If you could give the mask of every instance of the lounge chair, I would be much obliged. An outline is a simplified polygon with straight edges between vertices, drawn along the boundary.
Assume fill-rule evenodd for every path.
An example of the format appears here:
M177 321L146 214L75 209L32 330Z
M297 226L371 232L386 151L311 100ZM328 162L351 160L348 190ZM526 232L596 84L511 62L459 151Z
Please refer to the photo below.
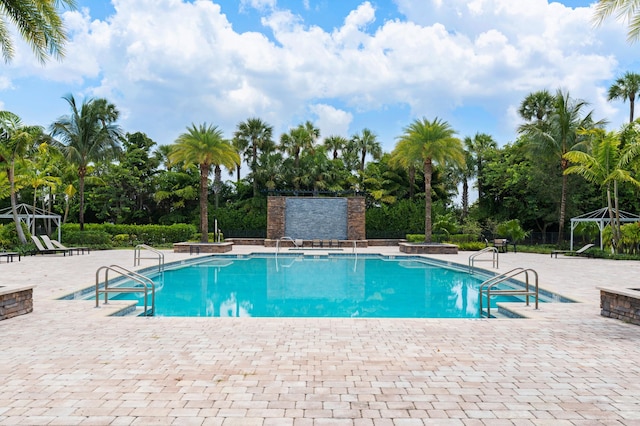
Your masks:
M71 251L67 249L47 248L44 247L41 240L37 237L37 236L33 235L31 237L37 248L37 250L35 254L52 254L63 253L64 257L68 252L71 256L72 255Z
M554 250L550 253L552 258L555 256L557 259L558 254L566 254L579 255L583 254L589 249L595 246L594 244L586 244L586 245L579 249L575 251L569 250Z
M73 250L78 254L84 254L84 252L90 253L90 247L67 247L65 246L57 240L52 240L46 235L40 235L45 245L49 249L55 249L68 250L72 254Z

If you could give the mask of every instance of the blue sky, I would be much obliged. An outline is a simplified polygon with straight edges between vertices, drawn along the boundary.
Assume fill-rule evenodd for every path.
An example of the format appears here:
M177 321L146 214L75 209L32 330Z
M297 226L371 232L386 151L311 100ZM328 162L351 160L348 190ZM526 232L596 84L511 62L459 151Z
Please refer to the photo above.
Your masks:
M391 151L403 128L419 117L446 119L462 138L480 132L491 134L500 145L516 140L519 120L516 110L525 95L538 90L568 90L572 97L587 100L597 119L607 119L612 130L621 127L628 115L628 103L606 101L606 92L613 80L628 71L640 72L639 46L626 43L626 25L610 20L598 28L593 28L591 1L503 0L220 0L216 1L144 0L78 0L79 9L63 13L70 36L65 60L39 65L26 45L18 41L16 59L0 68L0 108L19 114L25 123L47 126L70 110L62 97L72 93L76 98L105 97L121 110L120 124L126 132L142 131L160 144L172 143L190 124L206 122L220 126L229 139L239 121L258 116L274 126L276 136L309 119L321 129L321 136L340 135L347 137L367 127L376 133L385 151Z

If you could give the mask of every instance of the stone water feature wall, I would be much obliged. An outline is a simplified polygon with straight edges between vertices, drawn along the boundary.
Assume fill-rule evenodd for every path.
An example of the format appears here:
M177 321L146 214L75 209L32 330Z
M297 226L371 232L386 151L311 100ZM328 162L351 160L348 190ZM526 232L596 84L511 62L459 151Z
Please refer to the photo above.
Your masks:
M315 239L362 240L366 239L365 228L365 202L364 197L350 197L346 198L328 197L286 197L270 196L268 200L268 210L267 239L278 239L285 236L297 239L311 240Z

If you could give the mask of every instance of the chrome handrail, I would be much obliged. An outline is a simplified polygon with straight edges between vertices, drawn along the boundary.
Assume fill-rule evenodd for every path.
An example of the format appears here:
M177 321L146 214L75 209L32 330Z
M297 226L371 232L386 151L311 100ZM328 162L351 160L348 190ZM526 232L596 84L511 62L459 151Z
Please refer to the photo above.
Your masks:
M492 263L493 267L497 269L499 264L499 250L495 247L486 247L478 252L470 255L468 260L469 264L469 273L472 273L475 261L488 261L488 259L474 259L477 257L485 253L492 252Z
M481 318L483 315L483 291L486 291L487 303L487 317L491 318L490 309L490 300L492 293L495 295L525 295L526 306L529 306L529 296L535 296L535 309L539 309L539 295L538 274L534 269L518 267L511 270L500 275L495 276L485 281L480 285L479 292L479 314ZM525 274L525 285L524 289L494 290L493 287L501 283L522 274ZM530 291L529 276L530 271L534 275L535 279L534 289Z
M155 285L154 281L147 277L118 265L101 266L96 272L95 296L96 304L96 308L100 307L99 303L100 293L104 293L104 304L108 304L108 293L132 293L141 291L141 287L115 287L109 288L109 271L112 271L130 279L142 285L144 292L144 316L154 315L155 301ZM100 290L100 271L105 271L104 287ZM151 308L149 312L148 293L151 289Z
M142 257L142 249L150 251L157 255L158 263L158 271L162 271L164 264L164 254L160 251L152 247L145 244L140 244L135 247L134 252L134 266L140 266L140 259L156 259L156 256L150 257Z

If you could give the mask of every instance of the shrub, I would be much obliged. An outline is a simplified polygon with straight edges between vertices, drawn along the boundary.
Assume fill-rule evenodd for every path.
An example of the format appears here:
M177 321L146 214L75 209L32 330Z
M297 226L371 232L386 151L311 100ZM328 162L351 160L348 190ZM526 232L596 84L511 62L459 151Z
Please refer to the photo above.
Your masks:
M483 249L487 246L484 242L474 241L470 241L468 242L452 243L458 245L459 250L466 251L478 251Z
M94 232L103 233L109 236L109 244L122 247L127 246L134 246L138 244L159 245L191 240L196 232L196 226L189 224L157 225L117 225L116 224L87 224L84 231L80 232L78 224L66 224L62 226L62 231L65 236L65 240L68 240L67 233L80 233Z
M455 244L460 243L474 242L478 242L478 235L474 234L454 234L449 236L448 241ZM484 245L484 242L481 243Z
M63 238L65 245L74 246L72 245L81 246L86 246L94 248L105 249L112 248L112 242L111 237L108 233L101 231L88 231L65 231L63 234Z

